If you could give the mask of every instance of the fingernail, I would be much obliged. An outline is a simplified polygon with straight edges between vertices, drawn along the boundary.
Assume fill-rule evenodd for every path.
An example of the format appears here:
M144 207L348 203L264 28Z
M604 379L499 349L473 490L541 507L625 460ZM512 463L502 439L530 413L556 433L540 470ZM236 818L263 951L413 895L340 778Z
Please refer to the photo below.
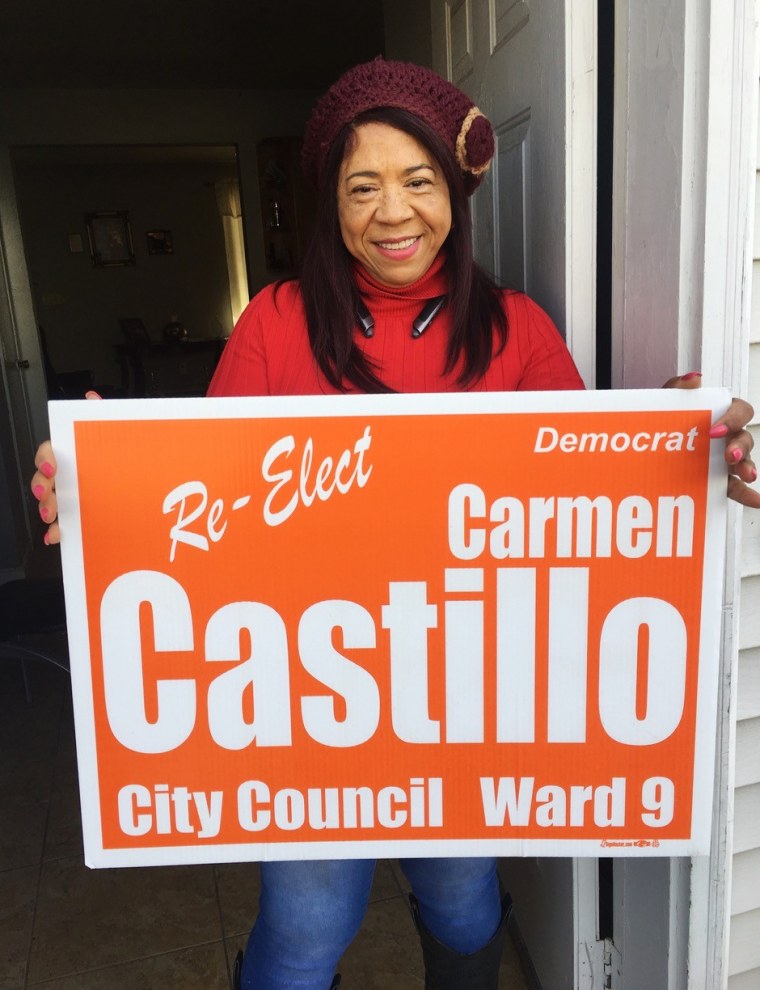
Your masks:
M43 536L43 541L45 545L50 545L49 535L47 531L46 531Z
M32 491L34 495L38 500L42 498L45 494L45 490L44 486L38 484L38 485L33 486Z
M730 454L731 459L736 463L742 460L743 456L743 452L738 448L734 448Z
M52 478L55 472L54 467L48 462L43 462L40 466L40 470L43 475L48 478Z
M702 372L690 372L681 376L682 380L687 381L685 380L690 380L695 378L702 377Z
M48 518L49 512L47 508L41 506L39 510L40 515L42 519L46 521Z
M751 482L755 482L757 480L758 474L757 470L753 468L751 472L750 478Z
M719 438L725 436L728 432L728 426L724 423L718 424L712 427L709 432L709 438Z

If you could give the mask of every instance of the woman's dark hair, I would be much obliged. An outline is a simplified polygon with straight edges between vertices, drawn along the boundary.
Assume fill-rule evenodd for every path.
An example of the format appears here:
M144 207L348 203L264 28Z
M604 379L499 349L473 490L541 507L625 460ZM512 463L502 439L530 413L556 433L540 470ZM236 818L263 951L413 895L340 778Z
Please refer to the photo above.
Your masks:
M327 155L318 194L314 232L302 265L301 286L311 347L320 369L332 386L344 391L349 383L364 392L383 392L392 391L378 376L375 369L354 342L359 296L353 273L353 259L343 243L339 223L337 199L338 177L343 158L355 135L354 127L367 122L384 123L408 133L429 151L440 166L449 188L452 216L452 228L444 244L449 291L446 305L451 315L451 328L443 374L451 372L463 358L463 366L457 380L461 386L470 385L483 375L493 358L495 332L500 350L505 346L507 335L507 321L495 282L474 262L468 204L459 167L452 153L435 131L413 114L398 108L377 108L362 113L339 133Z

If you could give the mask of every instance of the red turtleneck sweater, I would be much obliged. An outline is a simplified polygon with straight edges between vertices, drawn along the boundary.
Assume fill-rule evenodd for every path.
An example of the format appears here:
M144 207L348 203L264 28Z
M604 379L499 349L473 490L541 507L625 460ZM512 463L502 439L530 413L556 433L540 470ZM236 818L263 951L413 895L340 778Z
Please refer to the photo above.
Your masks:
M250 303L241 316L221 358L207 394L212 396L335 394L336 390L326 381L312 356L298 282L266 286ZM381 379L397 392L410 393L462 391L456 382L458 369L443 377L449 323L446 306L419 339L411 337L412 323L427 300L448 291L441 255L423 277L408 287L390 288L373 281L363 268L357 267L358 289L375 322L374 335L368 339L356 330L357 345L372 359ZM583 389L583 383L562 338L548 316L524 294L506 291L502 295L508 323L508 339L504 350L494 358L484 376L468 389L474 391L558 390Z

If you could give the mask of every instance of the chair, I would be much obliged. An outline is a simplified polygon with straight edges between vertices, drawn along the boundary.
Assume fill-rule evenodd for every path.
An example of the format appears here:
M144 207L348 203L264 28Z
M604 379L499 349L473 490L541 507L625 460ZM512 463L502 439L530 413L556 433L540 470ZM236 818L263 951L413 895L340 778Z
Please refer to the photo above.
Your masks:
M31 659L46 661L69 673L69 660L65 645L48 643L45 638L65 632L66 622L63 587L62 582L53 578L12 580L0 585L0 656L21 660L26 698L30 702L31 696L25 662Z
M119 324L127 347L136 349L150 346L151 340L143 321L137 317L131 317L129 318L119 318Z
M121 369L121 392L124 396L133 397L141 397L145 395L144 355L151 350L152 342L147 330L141 318L137 317L127 317L118 320L124 340L124 345L116 345L117 359Z

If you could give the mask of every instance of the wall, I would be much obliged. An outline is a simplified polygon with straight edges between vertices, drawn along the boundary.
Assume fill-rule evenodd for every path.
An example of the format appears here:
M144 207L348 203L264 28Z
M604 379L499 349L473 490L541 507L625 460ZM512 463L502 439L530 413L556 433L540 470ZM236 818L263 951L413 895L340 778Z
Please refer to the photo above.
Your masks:
M385 43L385 56L389 59L412 62L421 65L432 67L431 9L429 4L420 4L411 6L409 0L383 0L383 8Z
M155 164L20 164L17 168L16 186L36 317L44 331L53 368L58 372L92 369L97 390L109 394L119 387L120 373L114 345L124 343L118 321L120 317L141 317L153 340L161 340L161 329L175 313L194 337L214 337L231 333L232 325L223 231L215 200L214 180L235 173L235 165L210 163ZM94 268L89 253L85 217L86 212L128 210L136 260L133 266ZM171 229L174 243L173 255L148 255L146 230ZM69 251L68 237L74 233L81 237L84 249L80 254Z
M760 985L760 512L744 509L743 514L741 605L739 639L739 665L736 719L736 774L734 798L734 836L732 870L731 920L729 948L729 990L756 990ZM760 148L758 148L755 205L755 223L748 398L760 412ZM760 426L757 421L751 429L755 440L755 450L760 449Z
M0 90L0 147L54 145L234 145L238 148L241 186L247 231L247 246L253 291L267 282L260 233L261 228L256 167L256 144L266 137L301 134L316 95L315 91L200 90Z
M38 442L48 435L44 382L37 338L37 319L30 289L19 222L15 183L8 166L9 148L29 146L114 145L233 145L237 147L245 227L250 291L255 292L270 279L265 266L257 172L256 144L266 137L301 134L316 95L313 91L207 90L0 90L0 234L4 237L15 332L24 358L31 363L25 375L34 439Z

